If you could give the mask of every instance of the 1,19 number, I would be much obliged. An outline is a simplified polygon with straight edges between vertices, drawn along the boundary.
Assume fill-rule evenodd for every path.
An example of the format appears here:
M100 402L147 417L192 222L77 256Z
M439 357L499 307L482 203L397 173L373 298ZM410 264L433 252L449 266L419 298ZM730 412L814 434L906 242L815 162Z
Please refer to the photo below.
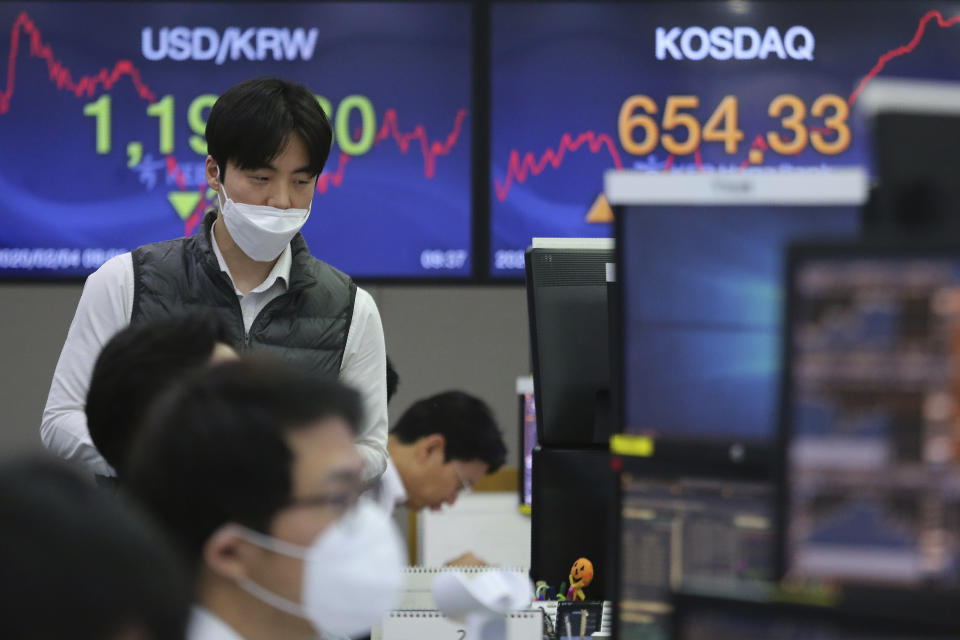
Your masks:
M335 138L341 151L349 155L362 155L368 152L375 142L376 130L376 114L370 99L360 94L347 95L337 106L335 112L331 101L322 96L314 96L327 114L334 114L333 121ZM83 114L95 119L95 149L97 154L109 154L112 147L112 103L110 94L104 94L96 100L84 105ZM161 154L173 154L175 145L175 97L169 94L146 107L147 116L158 118L158 149ZM207 115L219 96L212 94L202 94L192 99L187 110L187 124L193 133L188 140L189 147L199 155L207 155L207 147L204 135ZM355 139L350 129L351 117L355 111L360 117L359 135Z

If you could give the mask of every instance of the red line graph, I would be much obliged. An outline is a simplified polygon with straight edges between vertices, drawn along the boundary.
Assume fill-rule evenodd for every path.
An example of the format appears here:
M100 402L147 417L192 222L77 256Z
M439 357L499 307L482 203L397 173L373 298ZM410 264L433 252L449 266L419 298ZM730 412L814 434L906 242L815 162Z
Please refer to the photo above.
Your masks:
M8 111L15 88L16 66L21 32L29 38L29 51L31 56L46 60L50 79L60 90L72 92L77 97L87 96L92 98L99 84L109 91L123 76L129 76L139 96L151 102L155 101L155 95L142 81L138 70L130 60L118 60L110 72L105 68L95 75L81 77L74 81L69 70L56 59L50 46L43 43L40 31L25 12L21 12L14 23L11 34L11 47L8 62L7 87L0 93L0 115Z
M172 176L177 184L179 189L184 190L186 189L186 184L185 177L182 171L179 167L174 157L172 155L166 157L166 168L168 175Z
M456 115L454 127L444 142L437 142L429 143L424 125L417 125L411 133L404 134L399 131L397 114L395 110L389 108L385 114L383 125L375 138L375 144L392 135L397 145L403 154L407 153L412 142L419 138L424 159L424 171L426 179L434 177L436 168L436 156L449 154L460 135L463 122L467 114L466 109L460 109Z
M559 169L567 152L574 152L587 143L590 152L595 154L599 152L601 148L606 148L612 159L617 169L622 169L622 160L613 140L609 135L587 131L574 138L570 133L564 133L556 150L548 148L538 160L532 152L527 152L521 160L519 151L515 149L511 151L505 179L501 182L495 180L495 187L496 197L501 201L505 200L514 182L521 183L525 182L529 175L538 175L543 172L548 164L555 169Z
M436 170L436 157L443 155L448 155L461 135L463 123L467 115L467 109L460 109L456 116L453 129L443 142L437 141L430 142L426 129L421 123L408 133L402 133L399 129L399 120L396 110L389 109L385 112L383 123L374 138L374 147L386 139L392 137L403 154L407 153L413 141L419 140L424 163L424 174L427 179L434 178ZM339 155L337 168L332 172L321 175L317 183L317 191L325 194L329 188L341 186L345 169L351 156L341 151Z
M495 181L496 196L500 202L505 200L513 183L523 183L532 175L538 175L545 169L548 161L555 170L561 167L566 150L574 150L582 144L581 140L587 135L592 139L605 139L607 149L617 169L622 169L622 162L610 136L589 131L577 137L578 144L571 148L572 134L568 132L563 133L557 149L547 148L538 162L530 151L523 156L523 162L519 162L520 152L515 149L511 149L506 176L503 182ZM848 98L848 104L852 107L863 90L883 69L887 63L896 58L911 53L922 41L927 25L935 19L939 27L948 28L960 23L960 15L946 19L939 10L930 10L921 17L914 35L908 44L893 49L880 56L875 64ZM750 164L749 152L756 149L762 151L768 150L768 145L762 135L757 135L748 152L748 156L740 165L741 171ZM676 160L674 154L669 154L664 164L664 171L671 171ZM704 169L699 148L694 151L695 167L700 170ZM599 153L603 144L590 144L591 153ZM810 130L828 134L829 130L822 127L810 127Z
M945 19L941 12L936 10L931 10L922 16L914 35L909 43L891 50L882 55L874 66L861 81L858 86L851 94L847 103L852 107L863 90L882 70L886 64L895 58L911 53L919 44L922 40L928 23L936 18L939 27L948 28L960 22L960 15Z

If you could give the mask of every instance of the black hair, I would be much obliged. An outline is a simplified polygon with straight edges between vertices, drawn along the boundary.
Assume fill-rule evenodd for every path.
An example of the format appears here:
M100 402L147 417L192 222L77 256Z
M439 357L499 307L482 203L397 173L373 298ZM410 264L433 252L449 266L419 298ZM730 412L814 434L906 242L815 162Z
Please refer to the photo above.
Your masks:
M33 456L0 463L0 596L3 600L3 636L27 640L103 640L134 630L137 637L160 639L185 637L193 590L183 563L151 520L121 496L104 492L61 462L48 457Z
M387 401L389 402L395 394L399 384L399 376L393 365L392 361L387 356L386 361L386 381Z
M154 406L133 449L127 482L135 495L167 526L194 568L198 567L205 541L222 525L232 521L266 533L274 515L291 501L293 453L284 437L287 433L329 418L342 418L355 435L363 418L360 394L335 379L319 378L289 364L262 358L228 362L194 372L161 397Z
M134 324L117 333L104 347L95 363L86 400L85 410L89 432L96 448L122 479L130 446L152 400L187 371L208 363L217 342L235 346L233 337L219 317L211 313L191 312L159 320Z
M302 85L276 78L256 78L233 86L220 96L210 110L205 132L208 151L218 165L221 182L225 177L227 164L231 160L243 169L255 169L264 167L284 150L292 134L299 135L307 146L309 157L309 172L313 175L320 175L330 153L333 137L333 132L329 119L310 90Z
M447 391L421 400L413 404L400 418L391 431L402 443L411 444L423 437L433 434L442 434L445 439L445 460L481 460L489 466L488 473L492 473L502 466L506 457L506 447L501 433L489 407L481 399L460 391Z

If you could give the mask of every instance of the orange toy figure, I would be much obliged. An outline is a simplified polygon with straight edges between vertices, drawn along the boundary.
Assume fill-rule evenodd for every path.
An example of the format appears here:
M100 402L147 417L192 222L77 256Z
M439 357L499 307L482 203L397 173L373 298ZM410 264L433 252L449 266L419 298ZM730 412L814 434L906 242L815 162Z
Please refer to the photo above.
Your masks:
M590 560L582 557L576 560L571 569L569 577L570 583L570 587L567 594L567 601L585 600L583 588L589 586L593 579L594 575L594 569Z

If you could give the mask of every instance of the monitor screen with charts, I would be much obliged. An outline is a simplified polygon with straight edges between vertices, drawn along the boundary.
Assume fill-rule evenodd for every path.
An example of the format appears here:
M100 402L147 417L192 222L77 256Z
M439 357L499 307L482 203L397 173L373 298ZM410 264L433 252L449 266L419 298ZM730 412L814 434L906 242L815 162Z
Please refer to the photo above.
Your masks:
M944 640L957 637L960 627L956 622L936 622L925 619L894 607L865 612L807 604L742 600L723 597L681 595L676 600L672 640ZM896 601L896 594L889 594L891 603Z
M670 613L670 591L689 585L708 585L736 589L771 578L774 562L774 492L771 483L758 480L725 480L660 473L655 475L627 472L622 477L618 615L618 637L624 640L644 640L667 637Z
M960 247L824 245L794 248L789 265L789 321L785 333L786 361L783 398L784 486L789 488L784 515L782 559L788 576L860 580L904 584L928 582L956 585L960 576Z

